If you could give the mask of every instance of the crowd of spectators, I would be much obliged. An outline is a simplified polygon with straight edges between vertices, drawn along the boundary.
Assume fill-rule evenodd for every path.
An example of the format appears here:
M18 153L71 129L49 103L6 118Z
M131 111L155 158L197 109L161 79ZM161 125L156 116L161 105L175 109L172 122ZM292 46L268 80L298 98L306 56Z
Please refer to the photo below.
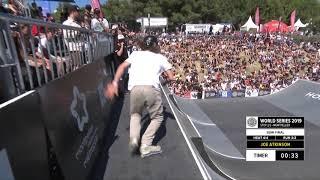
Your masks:
M187 35L171 35L163 34L160 39L161 53L167 56L174 66L177 81L170 85L171 90L178 95L183 96L189 96L191 92L198 92L209 91L218 93L222 91L244 91L248 89L254 91L265 90L271 93L278 91L288 86L298 79L306 79L315 81L319 81L320 74L319 61L320 56L317 48L312 47L310 44L296 44L290 38L283 34L263 34L235 33L227 31L224 35ZM64 25L89 29L100 32L110 32L115 38L115 47L119 62L123 61L134 48L136 44L133 40L137 35L129 31L126 25L121 23L111 25L103 14L99 9L92 9L91 5L86 5L83 11L76 5L66 6L61 13L60 23ZM58 35L62 35L66 36L66 32L58 32L52 29L36 26L29 26L22 24L18 26L20 33L12 34L16 41L19 59L23 62L23 47L19 46L20 41L24 42L27 53L31 56L34 54L29 40L30 36L34 36L35 55L38 62L36 64L33 56L29 58L33 60L28 65L35 66L44 66L50 71L54 68L49 66L50 59L47 48L50 47L50 40ZM30 14L32 18L39 19L49 22L58 22L50 13L43 15L42 7L38 7L36 3L32 3L30 9ZM0 12L9 13L16 15L22 15L18 5L13 0L9 0L5 8L0 0ZM76 55L81 49L76 50L69 47L70 56ZM65 61L62 54L58 54L58 57L50 57L56 58L56 62ZM80 67L78 63L73 62L74 68ZM73 59L80 59L76 57L70 57Z
M86 5L83 11L76 5L71 4L64 6L60 13L60 19L56 20L53 15L54 14L48 13L44 14L42 7L37 5L35 2L31 3L30 7L23 9L16 1L10 0L6 3L2 3L2 0L0 0L0 13L8 13L17 16L29 16L34 19L42 20L46 22L55 22L63 24L69 18L71 13L77 12L73 20L79 27L101 32L110 32L109 27L109 22L101 11L97 8L93 9L90 5ZM115 25L113 29L118 29ZM29 9L28 11L25 9Z
M172 92L180 96L189 97L191 92L195 92L212 91L218 93L222 91L244 91L249 89L253 91L265 90L271 93L276 92L288 86L298 79L305 79L315 81L320 81L320 51L308 44L297 44L285 35L279 34L251 34L235 33L228 36L214 36L202 35L180 36L166 36L162 37L160 42L162 51L174 65L174 70L176 75L177 81L170 86Z
M107 47L107 38L106 34L96 33L85 31L68 30L68 28L55 27L45 23L47 22L57 23L69 26L101 32L113 34L114 40L116 66L123 62L134 49L134 42L133 40L135 33L129 31L127 25L123 23L110 24L107 19L99 9L93 9L90 5L86 5L82 10L76 5L67 5L61 11L60 19L55 19L53 15L48 12L45 16L42 9L34 1L27 10L20 6L18 2L9 0L8 3L4 3L0 0L0 13L10 14L16 16L26 16L39 21L34 24L29 22L23 23L13 20L9 21L11 31L9 32L13 40L17 58L20 62L21 74L26 91L40 86L55 78L61 77L65 74L77 69L83 65L90 62L90 54L94 59L97 54L93 51L98 50L96 46L98 42L106 41L102 48ZM5 62L0 56L0 64ZM44 23L38 23L42 20ZM0 43L7 43L1 41ZM15 82L17 85L19 82Z
M33 83L34 87L39 86L47 81L79 68L88 58L88 48L93 46L93 43L88 44L88 43L92 37L88 37L85 33L81 34L80 32L68 30L64 30L59 28L50 28L44 23L41 25L26 23L20 23L12 21L10 24L11 32L17 53L17 57L20 63L22 75L25 83L26 89L32 89L29 78L33 76ZM69 5L64 7L61 13L61 19L56 21L52 15L48 13L45 17L42 9L34 1L28 9L30 18L48 22L60 23L67 26L71 26L79 28L91 29L98 32L110 32L117 38L119 34L128 35L127 31L123 25L114 25L109 30L109 23L100 11L99 9L92 9L90 5L86 5L83 12L77 5ZM21 12L24 12L16 1L8 1L8 3L2 3L0 0L0 10L2 13L6 13L17 16L29 16Z

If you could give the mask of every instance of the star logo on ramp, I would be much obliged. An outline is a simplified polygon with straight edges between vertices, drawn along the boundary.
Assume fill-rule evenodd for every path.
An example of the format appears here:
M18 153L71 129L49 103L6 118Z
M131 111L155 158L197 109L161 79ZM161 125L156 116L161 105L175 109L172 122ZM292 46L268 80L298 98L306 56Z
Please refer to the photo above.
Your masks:
M89 117L86 105L86 98L84 94L85 93L80 93L79 89L75 86L73 88L73 99L70 109L72 115L76 120L77 125L80 132L82 132L84 128L84 125L89 122Z

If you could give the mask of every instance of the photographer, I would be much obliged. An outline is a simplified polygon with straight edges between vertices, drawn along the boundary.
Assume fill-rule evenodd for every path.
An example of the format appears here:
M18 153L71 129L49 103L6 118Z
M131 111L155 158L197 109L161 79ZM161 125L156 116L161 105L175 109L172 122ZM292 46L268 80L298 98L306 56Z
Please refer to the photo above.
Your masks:
M128 57L127 46L126 44L124 35L120 34L117 37L117 42L115 54L115 68L117 69ZM128 88L128 82L129 78L127 70L126 71L123 76L121 80L122 80L121 86L120 87L120 91L124 93L127 92Z

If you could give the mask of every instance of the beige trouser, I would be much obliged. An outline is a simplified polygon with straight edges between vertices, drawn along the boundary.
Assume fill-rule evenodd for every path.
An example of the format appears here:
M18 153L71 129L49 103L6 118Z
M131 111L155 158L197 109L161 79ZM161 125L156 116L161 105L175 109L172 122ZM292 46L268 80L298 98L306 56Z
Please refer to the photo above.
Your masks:
M141 123L141 117L143 109L146 108L149 114L151 121L141 139L141 144L148 145L152 145L152 143L156 133L160 126L163 120L163 108L161 96L161 92L152 86L136 86L131 90L130 97L130 109L131 113L130 128L130 139L135 138L139 140L140 139Z

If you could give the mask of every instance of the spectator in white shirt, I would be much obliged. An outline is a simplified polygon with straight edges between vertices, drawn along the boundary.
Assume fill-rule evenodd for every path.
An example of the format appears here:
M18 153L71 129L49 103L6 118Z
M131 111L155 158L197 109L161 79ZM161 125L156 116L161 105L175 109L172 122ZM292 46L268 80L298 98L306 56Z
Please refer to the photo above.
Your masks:
M81 63L81 50L82 44L83 43L79 42L79 32L74 30L63 30L64 39L68 49L70 51L71 63L71 69L73 70L79 68L79 67ZM79 28L81 28L81 27L76 20L78 19L80 15L79 10L80 10L78 6L73 5L68 8L68 19L63 22L63 25L71 26Z
M60 56L54 56L56 55L54 52L53 48L54 34L54 30L52 29L47 29L45 34L41 34L37 52L39 57L44 57L46 64L46 68L51 71L54 71L54 75L59 77L63 75L64 73L64 68L63 63L69 64L67 63L67 59Z
M104 32L108 32L109 30L109 24L107 20L101 15L101 11L97 8L95 8L94 11L94 17L91 21L91 28L95 31Z

